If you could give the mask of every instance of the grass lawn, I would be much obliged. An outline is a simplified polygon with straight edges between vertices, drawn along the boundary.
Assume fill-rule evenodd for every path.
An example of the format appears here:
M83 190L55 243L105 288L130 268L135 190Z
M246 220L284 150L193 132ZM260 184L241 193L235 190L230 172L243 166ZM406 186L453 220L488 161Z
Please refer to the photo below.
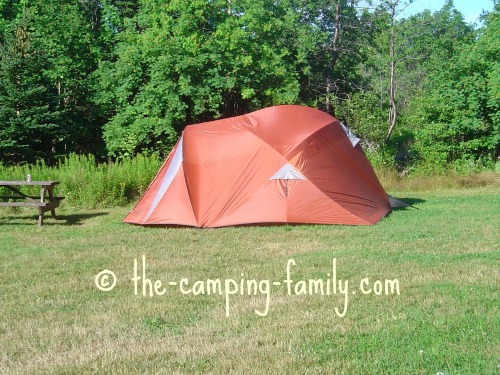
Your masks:
M397 210L373 227L319 226L289 226L226 228L212 230L149 228L127 225L119 222L131 207L90 211L63 206L57 221L48 216L43 227L37 228L35 210L0 210L0 374L185 374L198 373L231 374L500 374L500 187L491 186L432 191L408 190L392 193L414 203L415 208ZM95 284L95 276L107 268L116 274L116 286L110 291L100 291ZM134 264L137 260L137 276L134 282ZM144 258L146 281L143 276Z

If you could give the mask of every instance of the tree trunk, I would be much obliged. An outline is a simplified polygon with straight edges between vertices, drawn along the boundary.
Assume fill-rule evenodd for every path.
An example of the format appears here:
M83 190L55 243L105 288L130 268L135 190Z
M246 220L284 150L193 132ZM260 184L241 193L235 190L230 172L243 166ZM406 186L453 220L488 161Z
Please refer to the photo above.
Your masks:
M395 70L395 29L394 25L395 19L395 12L398 2L396 1L391 4L391 19L390 42L390 60L389 65L390 73L389 92L389 96L390 106L388 116L388 122L389 128L385 139L386 143L390 138L396 124L398 116L398 112L396 102L396 93Z
M332 0L332 4L335 13L334 30L331 41L330 52L331 56L329 57L328 62L326 82L326 98L325 102L326 112L332 115L335 115L335 110L331 98L334 85L332 81L333 79L333 73L337 62L339 57L339 45L340 41L341 25L340 2Z
M332 106L330 98L331 94L331 77L330 70L328 70L326 80L326 88L325 107L326 111L328 114L333 115Z

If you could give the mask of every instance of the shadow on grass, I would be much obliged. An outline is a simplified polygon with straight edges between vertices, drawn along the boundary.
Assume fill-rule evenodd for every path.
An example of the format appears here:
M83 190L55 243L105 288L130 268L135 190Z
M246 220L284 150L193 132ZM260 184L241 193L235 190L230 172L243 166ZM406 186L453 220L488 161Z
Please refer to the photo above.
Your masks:
M55 225L60 224L60 222L64 220L66 222L62 225L80 225L86 220L102 216L109 215L109 212L97 212L93 213L82 214L64 215L57 215L55 220L49 217L49 221L47 223L51 223L50 218ZM45 220L44 223L45 226Z
M394 207L393 206L392 210L397 211L411 209L420 209L416 206L426 202L425 200L417 198L401 198L395 197L397 200L402 202L408 206Z
M44 215L43 226L49 226L66 225L64 226L82 225L86 220L102 216L108 215L108 212L103 212L87 213L67 215L60 215L56 213L56 217L52 218L49 212ZM12 213L14 214L7 214L4 216L0 216L0 225L37 225L38 215L26 215Z

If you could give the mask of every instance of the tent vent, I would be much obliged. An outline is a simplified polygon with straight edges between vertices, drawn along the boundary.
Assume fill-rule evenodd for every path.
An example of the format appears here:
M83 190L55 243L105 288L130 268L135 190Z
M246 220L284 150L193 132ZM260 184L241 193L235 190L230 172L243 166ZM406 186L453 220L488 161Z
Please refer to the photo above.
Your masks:
M285 165L272 176L269 180L276 180L280 179L289 180L305 180L305 177L304 177L294 168L288 163Z
M343 129L348 137L353 147L355 147L360 141L360 139L355 136L350 130L350 129L343 124L342 122L341 125Z

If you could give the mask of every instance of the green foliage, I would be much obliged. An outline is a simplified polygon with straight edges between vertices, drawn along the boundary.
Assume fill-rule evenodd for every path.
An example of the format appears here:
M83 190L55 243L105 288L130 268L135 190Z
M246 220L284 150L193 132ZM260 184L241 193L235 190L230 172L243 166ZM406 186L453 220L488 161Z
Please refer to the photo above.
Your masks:
M64 147L58 153L68 153L72 151L80 153L98 153L102 146L101 124L92 101L94 84L92 80L92 74L97 68L98 47L96 37L92 31L93 20L85 18L86 12L73 1L63 0L45 0L30 3L30 8L35 13L34 22L38 36L47 55L49 66L44 72L49 79L58 96L59 110L63 115L61 119L61 125L67 130L63 140Z
M381 121L379 126L368 128L369 138L377 140L377 144L382 145L385 139L390 138L389 125L395 121L395 131L400 129L403 133L413 129L412 125L408 126L404 116L411 115L416 98L427 95L428 87L423 84L430 75L439 67L447 66L448 62L473 41L474 33L472 27L465 23L462 16L454 7L452 2L448 1L440 11L433 13L425 11L406 18L399 18L398 15L408 2L399 2L388 0L381 3L374 13L366 16L369 21L369 42L365 45L369 52L366 59L359 67L364 81L363 96L378 98L379 109L372 104L376 102L373 98L368 105L361 104L361 111L370 112L378 117L385 111L385 125ZM360 93L354 93L350 98L354 98ZM433 86L439 86L439 82L434 82ZM385 130L384 139L381 133Z
M396 170L395 157L393 151L390 149L385 148L381 148L377 150L370 149L366 150L365 153L374 169L380 174L388 172L393 172Z
M500 18L497 12L493 12L487 20L485 28L474 45L470 48L463 51L429 76L425 93L412 103L411 115L407 116L407 121L412 124L415 134L415 138L413 148L416 166L425 171L445 172L451 166L455 171L468 172L484 168L492 168L499 154L500 140L499 126L500 98L496 92L495 82L500 46L492 41L500 39Z
M90 26L84 18L84 12L72 1L46 0L14 2L8 7L9 13L3 21L0 49L1 56L0 91L1 112L0 117L1 160L12 163L25 162L32 162L38 158L43 158L49 163L54 162L57 157L73 151L98 153L102 147L101 125L98 114L92 102L92 87L91 74L97 67L97 48Z
M173 1L168 3L162 2L150 2L140 10L137 16L137 25L130 26L122 35L116 50L116 61L102 64L100 71L101 90L104 94L99 99L100 104L107 105L111 118L105 128L105 137L108 149L112 155L125 156L140 152L168 149L175 141L178 134L186 124L236 114L275 104L290 103L297 101L299 88L294 66L296 53L287 38L293 25L293 14L288 14L284 7L276 5L266 9L264 1L241 1L229 10L225 1L208 2L204 1ZM139 34L136 29L138 25L141 30Z
M58 108L58 98L49 78L44 73L48 66L46 52L30 27L31 16L28 14L4 34L5 40L0 47L0 161L7 161L11 162L26 161L33 162L38 158L43 157L49 159L54 156L54 148L58 146L66 133L61 121L62 116Z
M451 168L461 172L492 167L499 158L500 86L499 40L500 36L499 5L484 17L484 27L477 31L467 24L450 0L437 12L424 11L405 18L398 14L408 1L383 0L373 9L360 11L361 1L331 0L304 1L300 0L191 0L0 0L0 161L11 164L30 163L42 158L49 166L70 153L95 155L96 160L105 160L106 156L126 160L140 153L166 155L186 125L242 114L271 105L299 103L317 107L339 118L363 139L363 145L376 164L393 165L400 171L407 169L410 158L412 170L443 172Z
M79 155L71 154L66 157L56 166L47 166L42 160L33 165L7 166L0 165L0 174L4 180L24 180L27 174L31 174L33 180L52 180L61 181L56 193L65 197L65 204L87 208L108 207L122 205L136 198L144 192L157 172L163 160L155 154L147 157L139 154L133 158L127 158L115 163L111 162L98 164L94 156L90 155Z
M305 58L301 68L301 99L306 103L311 104L333 115L338 115L342 100L346 99L360 82L361 78L359 72L356 68L359 63L366 59L366 48L360 47L365 44L360 40L365 38L363 22L357 11L358 1L332 0L320 0L311 2L294 2L295 10L299 16L296 21L300 26L298 30L300 36L299 51Z
M379 148L383 143L387 127L386 118L386 107L380 96L373 92L366 92L364 93L357 93L353 95L348 99L343 101L337 112L339 116L359 138L360 137L372 152Z

